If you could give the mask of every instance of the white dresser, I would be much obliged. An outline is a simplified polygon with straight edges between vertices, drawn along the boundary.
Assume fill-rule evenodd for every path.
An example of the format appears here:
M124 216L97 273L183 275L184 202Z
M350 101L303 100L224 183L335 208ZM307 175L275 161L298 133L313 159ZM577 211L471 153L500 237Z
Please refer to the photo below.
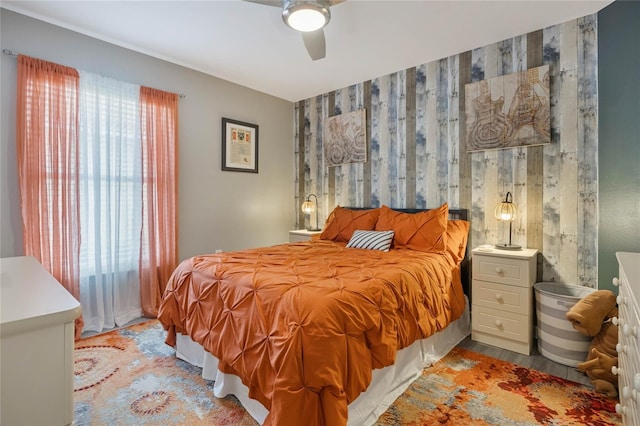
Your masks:
M71 424L73 420L73 375L74 321L81 313L80 304L34 257L0 258L0 289L1 311L0 317L1 373L0 424L5 425L54 426Z
M494 249L485 250L477 248L472 251L472 289L471 293L472 333L473 340L528 355L531 351L534 337L533 328L533 285L536 279L536 261L537 249L525 249L514 251Z
M618 368L614 367L614 374L618 374L619 395L620 401L616 406L616 411L621 414L624 425L636 426L640 424L640 290L640 253L617 252L616 256L619 264L619 277L613 279L613 284L619 287L618 304L619 311L617 320L619 336L617 348L618 354Z

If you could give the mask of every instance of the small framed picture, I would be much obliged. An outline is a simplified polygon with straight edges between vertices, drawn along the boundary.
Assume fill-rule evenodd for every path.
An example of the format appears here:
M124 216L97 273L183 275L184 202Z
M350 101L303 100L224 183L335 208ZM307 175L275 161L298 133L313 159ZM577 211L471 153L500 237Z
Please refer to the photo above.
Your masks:
M226 118L222 118L222 171L229 171L258 173L258 125L230 119Z

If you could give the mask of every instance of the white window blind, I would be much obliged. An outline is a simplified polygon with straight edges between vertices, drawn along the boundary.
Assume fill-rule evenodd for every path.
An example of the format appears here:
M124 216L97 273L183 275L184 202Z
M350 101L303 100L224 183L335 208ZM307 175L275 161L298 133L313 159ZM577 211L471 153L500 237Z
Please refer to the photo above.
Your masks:
M80 133L79 156L79 172L81 240L80 247L80 292L86 331L91 330L99 331L119 325L141 316L140 302L139 263L140 239L142 224L142 191L139 86L80 70L79 113Z

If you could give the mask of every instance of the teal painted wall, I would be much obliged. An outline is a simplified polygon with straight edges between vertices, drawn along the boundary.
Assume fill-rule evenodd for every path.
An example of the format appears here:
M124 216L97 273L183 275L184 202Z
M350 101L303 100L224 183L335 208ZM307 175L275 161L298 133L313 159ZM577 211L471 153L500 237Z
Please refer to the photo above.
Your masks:
M598 36L599 108L599 217L599 289L614 289L610 281L619 274L614 252L623 251L640 252L640 24L640 1L626 1L618 0L598 13L599 32Z

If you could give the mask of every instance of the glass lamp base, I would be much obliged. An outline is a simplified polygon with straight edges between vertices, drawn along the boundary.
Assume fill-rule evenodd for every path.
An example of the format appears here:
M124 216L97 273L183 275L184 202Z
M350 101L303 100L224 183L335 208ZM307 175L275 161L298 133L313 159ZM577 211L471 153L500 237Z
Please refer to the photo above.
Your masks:
M497 244L494 246L496 249L507 250L520 250L523 248L519 245L509 244L504 243L506 244Z

